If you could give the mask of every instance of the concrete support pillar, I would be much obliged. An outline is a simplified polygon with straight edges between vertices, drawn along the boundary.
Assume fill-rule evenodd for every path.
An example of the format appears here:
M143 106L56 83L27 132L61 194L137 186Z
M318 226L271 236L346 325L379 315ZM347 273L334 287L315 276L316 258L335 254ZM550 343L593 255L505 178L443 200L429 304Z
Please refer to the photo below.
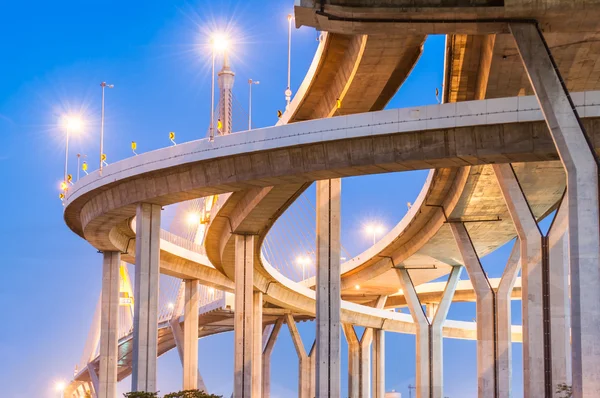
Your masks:
M316 210L317 214L316 227L317 244L316 307L316 356L317 360L316 369L316 398L336 397L340 396L340 354L341 344L340 339L341 313L340 270L341 194L341 180L337 179L317 181Z
M252 397L253 365L252 367L254 349L253 328L254 330L253 313L254 309L253 302L253 272L254 250L254 237L246 235L235 235L235 303L234 326L234 398L248 398Z
M132 391L156 392L156 373L158 334L158 306L159 284L160 244L160 230L161 206L153 204L143 203L138 205L136 216L136 251L134 315L132 375Z
M184 307L184 333L183 356L183 390L198 389L198 329L199 295L199 280L185 280Z
M479 398L495 397L496 392L495 331L495 297L494 292L482 267L472 242L463 223L450 223L451 229L475 292L476 300L477 342L478 393Z
M521 267L520 252L520 242L517 240L514 245L497 290L496 295L496 365L498 398L512 398L512 327L511 308L512 292Z
M120 285L119 276L120 256L120 252L103 252L103 258L101 308L100 337L99 367L98 398L117 398L117 386L119 322L119 295Z
M348 347L348 398L359 398L360 384L360 342L352 325L348 324L343 324L343 329L346 339Z
M263 293L259 291L253 292L253 330L252 337L253 341L252 352L252 397L262 397L262 372L263 344L262 340L263 320Z
M292 314L286 314L285 318L299 359L299 372L298 395L299 398L312 398L309 396L310 386L310 367L309 358L306 352L300 335L298 331L294 320Z
M92 395L97 398L98 397L99 387L99 378L97 373L92 363L88 363L88 365L87 366L91 381L88 386L91 394Z
M385 334L384 330L376 329L373 332L372 361L372 398L385 398Z
M309 397L314 398L316 395L316 340L312 346L309 354L310 372L310 378Z
M529 23L510 23L509 25L528 76L539 102L567 175L567 188L569 208L569 248L571 291L571 317L573 398L588 398L600 396L600 306L600 289L596 288L600 285L600 223L598 185L598 160L590 139L584 130L574 105L571 100L547 45L538 26Z
M409 273L406 269L402 268L397 271L405 298L414 321L417 326L416 391L417 398L443 398L443 343L442 328L454 296L462 270L462 266L453 267L437 310L430 322L417 295L416 290Z
M545 363L545 345L544 302L544 279L542 261L542 234L524 195L520 185L510 164L495 164L493 168L510 214L519 237L522 275L523 341L523 365L524 397L536 397L551 396L553 392L546 378Z
M284 321L284 318L279 318L275 324L265 345L262 356L262 398L270 398L270 394L271 368L271 357L274 346Z
M546 245L548 261L548 296L549 300L548 307L551 341L550 346L552 387L554 392L559 384L572 385L571 331L571 322L569 288L569 271L568 266L569 254L567 226L568 222L568 199L564 197L549 231Z

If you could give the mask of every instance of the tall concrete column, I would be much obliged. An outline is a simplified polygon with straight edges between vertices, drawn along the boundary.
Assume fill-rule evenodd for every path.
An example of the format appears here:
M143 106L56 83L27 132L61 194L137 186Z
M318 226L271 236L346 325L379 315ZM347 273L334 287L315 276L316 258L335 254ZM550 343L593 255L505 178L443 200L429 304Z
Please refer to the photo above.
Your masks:
M161 206L153 204L143 203L138 205L136 216L136 256L133 343L132 384L132 391L156 392L156 372L158 333L158 305L159 283L160 247L160 230Z
M101 308L99 366L98 398L117 398L117 379L118 361L119 299L120 284L119 278L120 252L104 252L103 257Z
M253 293L253 343L252 352L253 350L252 359L252 397L262 397L262 372L263 344L262 340L263 318L262 314L263 310L263 293L259 291Z
M294 320L292 314L286 314L285 318L299 359L299 371L298 394L298 398L312 398L309 396L310 386L310 367L309 358L306 352L300 335L298 331Z
M573 393L574 398L588 398L600 396L600 306L600 289L596 288L600 285L600 223L598 185L598 160L590 139L584 130L576 110L572 102L541 32L536 25L525 23L510 23L509 27L512 33L525 68L538 100L567 175L567 188L569 208L569 248L571 291L571 318Z
M568 233L567 229L568 221L568 199L564 197L548 233L547 244L545 248L548 252L548 289L549 305L548 312L550 316L550 322L551 344L550 348L551 356L551 374L553 391L560 384L572 385L571 331L570 329L571 323L569 288L569 272L568 265L569 258Z
M496 365L498 398L508 398L512 397L512 327L511 308L512 292L521 267L520 252L520 242L517 240L514 245L500 282L496 292Z
M352 325L348 324L343 324L342 328L348 345L348 398L359 398L360 384L360 342Z
M254 348L253 331L254 327L253 318L253 272L254 250L254 237L246 235L235 235L235 303L234 326L234 398L248 398L252 397L253 361Z
M198 329L199 307L199 280L185 280L184 307L184 332L183 355L183 390L198 389Z
M524 397L541 397L553 394L553 390L548 391L545 367L545 352L544 295L542 257L542 233L523 193L522 189L510 164L495 164L493 168L508 209L519 238L522 274L523 342L523 365Z
M310 372L310 380L309 397L314 398L316 395L316 340L312 346L309 354Z
M279 318L275 324L265 345L262 356L262 398L270 398L271 365L271 357L274 346L280 331L283 324L284 318Z
M385 331L380 329L375 329L373 332L372 359L372 398L385 398Z
M495 335L495 299L494 292L482 267L470 237L463 223L450 223L451 229L475 292L476 300L477 342L478 393L479 398L494 397L496 390Z
M317 214L316 227L317 242L316 309L316 360L316 398L340 397L340 357L341 343L340 339L341 315L340 277L341 201L341 179L336 179L317 181L316 210Z

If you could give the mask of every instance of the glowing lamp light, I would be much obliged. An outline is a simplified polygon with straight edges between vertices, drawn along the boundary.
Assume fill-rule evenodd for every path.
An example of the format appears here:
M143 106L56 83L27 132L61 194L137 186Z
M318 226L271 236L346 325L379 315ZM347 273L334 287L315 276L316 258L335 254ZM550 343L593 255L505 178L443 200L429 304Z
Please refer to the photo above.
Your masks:
M229 46L229 41L226 35L219 33L217 33L212 36L210 43L213 50L213 51L218 52L223 52L227 50Z
M188 214L186 220L188 224L188 225L192 226L200 224L201 220L201 216L199 213L195 212L192 212Z
M57 383L56 381L55 387L56 391L61 392L63 392L64 391L66 387L66 383L63 381L58 381Z
M371 234L380 234L384 232L383 226L379 225L368 225L365 229L366 233Z
M78 132L82 130L83 126L83 120L78 116L65 116L64 119L64 126L71 132Z
M168 303L168 308L169 310L173 310L175 306L174 305L173 303Z
M358 290L360 290L360 285L356 284L358 285L355 285L355 289Z

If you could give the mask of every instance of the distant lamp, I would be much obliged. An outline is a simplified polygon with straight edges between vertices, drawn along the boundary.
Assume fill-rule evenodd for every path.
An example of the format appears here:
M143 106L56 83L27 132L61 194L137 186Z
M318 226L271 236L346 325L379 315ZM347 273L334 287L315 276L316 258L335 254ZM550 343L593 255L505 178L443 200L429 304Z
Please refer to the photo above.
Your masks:
M365 231L368 234L373 236L373 245L374 243L375 245L377 236L383 234L384 230L383 226L379 224L370 224L366 226Z
M186 220L188 225L193 226L199 225L201 221L201 217L200 213L196 212L190 212L187 216Z
M360 285L356 284L358 285L355 285L355 290L360 290Z
M175 307L173 303L171 302L169 303L168 304L168 308L169 310L173 310Z
M309 257L303 256L298 256L296 259L296 263L302 267L302 279L305 280L306 278L306 267L310 265L311 261Z

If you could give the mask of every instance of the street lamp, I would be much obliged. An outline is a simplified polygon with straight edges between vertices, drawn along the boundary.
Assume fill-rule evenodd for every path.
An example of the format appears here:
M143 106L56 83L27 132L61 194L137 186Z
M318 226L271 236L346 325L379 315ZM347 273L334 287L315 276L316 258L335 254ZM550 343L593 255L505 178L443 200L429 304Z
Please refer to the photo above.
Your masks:
M252 86L260 84L260 82L258 81L254 81L251 79L248 80L249 88L249 104L248 123L248 130L251 130L252 128L251 122L252 118Z
M201 220L201 216L200 213L196 212L192 212L188 213L186 221L187 221L188 225L193 226L195 226L199 224Z
M302 279L305 280L306 278L306 267L311 264L310 258L309 258L305 256L298 256L296 260L297 264L299 264L302 268Z
M68 162L69 142L70 132L78 132L82 130L83 123L80 117L76 116L65 116L63 123L66 130L66 141L65 154L64 181L67 187L68 185Z
M214 140L214 121L215 83L215 63L216 53L219 52L224 53L227 49L229 45L228 39L225 35L221 34L214 34L210 41L212 53L212 68L211 91L211 104L210 119L209 138L210 142Z
M100 173L102 173L104 153L103 149L104 127L105 102L105 87L111 88L115 88L113 84L107 84L106 82L102 82L100 85L102 88L101 114L101 121L100 144Z
M61 398L64 398L64 391L66 387L66 383L63 381L58 381L55 385L55 390L61 394Z
M378 224L371 224L366 226L365 231L368 234L373 236L373 244L377 243L376 242L376 237L384 232L384 229L382 225Z
M287 83L287 87L285 91L285 96L287 105L286 106L286 111L289 107L290 103L292 94L291 87L291 44L292 22L293 16L289 13L287 17L288 23L288 68Z

